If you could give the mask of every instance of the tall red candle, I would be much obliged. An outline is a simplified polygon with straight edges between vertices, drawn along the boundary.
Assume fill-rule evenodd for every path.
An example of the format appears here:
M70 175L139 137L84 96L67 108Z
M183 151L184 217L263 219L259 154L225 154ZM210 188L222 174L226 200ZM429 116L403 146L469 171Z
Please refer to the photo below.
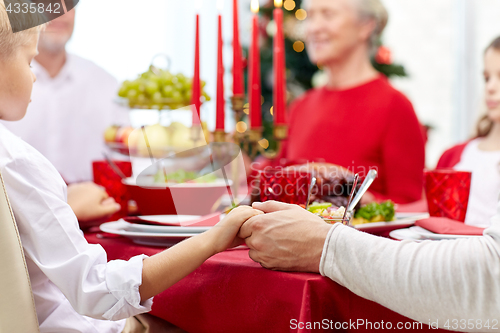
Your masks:
M243 74L243 68L242 53L239 36L239 30L238 7L238 0L233 0L233 96L244 95Z
M286 69L285 64L284 36L283 31L283 21L282 0L275 0L275 7L273 14L276 27L276 33L274 37L273 54L274 76L273 101L273 108L274 124L279 125L286 124L286 116L285 112L286 98L286 78L285 73Z
M249 80L249 93L250 129L259 129L262 125L261 83L260 53L259 38L258 15L259 7L258 0L252 0L252 12L254 12L252 19L252 36L250 50Z
M192 125L200 125L201 100L200 102L201 93L200 72L200 58L199 35L199 14L196 15L195 52L194 69L194 73L192 85L192 96L191 103L194 107L192 118Z
M222 18L220 14L218 17L218 43L217 66L217 88L216 111L216 130L224 131L225 125L225 115L224 108L225 110L224 91L224 84L223 80L224 74L223 55L222 53L223 49L222 32Z

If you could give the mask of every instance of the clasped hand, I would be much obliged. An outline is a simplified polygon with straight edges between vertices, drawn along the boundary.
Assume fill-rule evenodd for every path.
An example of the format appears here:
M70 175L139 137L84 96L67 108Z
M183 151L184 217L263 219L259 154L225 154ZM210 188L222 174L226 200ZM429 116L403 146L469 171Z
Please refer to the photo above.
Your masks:
M252 207L242 206L235 209L217 226L226 228L217 228L219 233L224 231L226 237L219 235L219 248L216 253L228 247L240 245L244 242L250 248L249 255L251 259L259 263L264 267L275 270L319 272L319 266L324 243L331 226L325 223L322 219L298 206L272 201L268 201L264 203L254 203ZM227 239L223 245L221 239ZM234 234L234 237L227 237Z

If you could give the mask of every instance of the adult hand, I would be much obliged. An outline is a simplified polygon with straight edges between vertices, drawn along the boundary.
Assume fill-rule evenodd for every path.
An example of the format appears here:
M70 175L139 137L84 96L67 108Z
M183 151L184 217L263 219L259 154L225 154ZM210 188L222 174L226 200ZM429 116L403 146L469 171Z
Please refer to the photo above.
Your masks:
M72 184L68 186L68 203L72 208L80 223L81 227L89 227L98 224L105 218L120 210L121 206L116 203L114 199L110 197L102 187L97 185L92 182L80 183Z
M272 201L261 203L254 203L253 208L260 210L267 214L258 215L251 218L241 227L239 237L244 238L246 244L250 249L249 255L251 259L261 264L263 267L276 270L318 272L322 251L327 234L331 226L326 223L319 217L298 206Z

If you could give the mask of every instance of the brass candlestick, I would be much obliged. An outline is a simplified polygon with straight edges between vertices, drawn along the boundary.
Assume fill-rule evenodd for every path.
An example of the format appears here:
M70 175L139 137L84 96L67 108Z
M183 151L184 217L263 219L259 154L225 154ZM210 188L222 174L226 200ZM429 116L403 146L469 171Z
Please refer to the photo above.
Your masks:
M244 111L243 113L245 96L243 95L236 95L231 97L232 107L233 110L235 114L235 118L236 122L240 121L243 117Z
M282 141L286 139L288 133L288 129L287 125L277 125L273 130L273 134L274 138L277 142L277 146L276 150L268 150L263 147L260 143L262 139L262 129L258 129L250 130L249 138L252 143L253 148L251 157L254 158L258 152L265 157L269 159L274 159L280 155L283 147Z
M284 124L274 126L273 135L277 142L277 146L276 150L267 150L261 145L263 129L262 127L258 128L249 129L242 132L235 130L232 138L234 143L241 148L243 152L252 159L256 157L258 153L269 159L273 159L280 155L283 147L283 140L287 139L288 133L288 126ZM238 157L232 164L231 170L233 183L231 194L231 200L233 205L238 204L237 197L239 186L239 171L240 165ZM236 95L231 97L232 107L234 114L236 124L242 121L244 114L244 107L245 95ZM227 142L227 133L223 130L215 130L213 133L213 141L218 143ZM193 129L192 134L193 140L196 140L198 131ZM221 168L225 180L228 180L224 168Z
M284 124L275 126L273 133L274 137L277 142L277 148L275 151L267 150L259 143L264 138L262 137L263 129L261 128L255 128L247 130L242 133L235 131L234 136L234 142L242 147L242 150L253 159L256 157L259 152L267 158L272 159L276 158L281 153L282 147L282 141L287 138L288 130L288 126ZM244 114L244 100L245 96L241 95L238 95L231 97L232 107L234 112L236 125L237 124L242 121Z
M213 133L214 138L214 142L226 142L226 132L223 130L215 130Z

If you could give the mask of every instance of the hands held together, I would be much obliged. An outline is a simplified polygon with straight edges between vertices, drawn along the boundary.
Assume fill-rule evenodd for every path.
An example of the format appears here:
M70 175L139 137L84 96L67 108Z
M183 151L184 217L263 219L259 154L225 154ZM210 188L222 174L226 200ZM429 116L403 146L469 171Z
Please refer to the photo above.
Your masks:
M268 201L264 203L254 203L252 207L242 206L235 209L213 229L214 243L216 247L215 252L220 252L229 247L233 247L245 243L250 249L249 255L251 259L259 263L266 268L277 270L319 272L319 265L325 240L331 226L327 224L320 218L298 206L272 201Z

